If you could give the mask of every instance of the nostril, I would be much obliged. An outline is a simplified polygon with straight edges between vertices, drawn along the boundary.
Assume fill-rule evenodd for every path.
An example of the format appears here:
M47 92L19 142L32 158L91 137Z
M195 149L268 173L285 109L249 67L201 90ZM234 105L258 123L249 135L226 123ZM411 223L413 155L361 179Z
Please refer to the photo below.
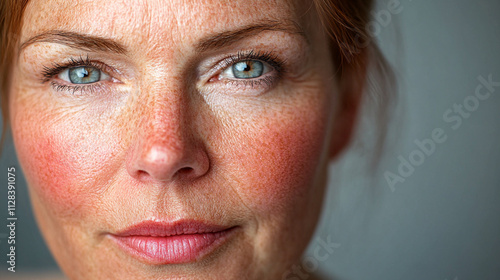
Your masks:
M179 169L177 172L177 174L181 176L185 175L189 175L189 174L194 172L194 169L190 167L186 167Z
M149 176L149 173L143 170L138 170L137 173L137 177L139 178L143 178Z

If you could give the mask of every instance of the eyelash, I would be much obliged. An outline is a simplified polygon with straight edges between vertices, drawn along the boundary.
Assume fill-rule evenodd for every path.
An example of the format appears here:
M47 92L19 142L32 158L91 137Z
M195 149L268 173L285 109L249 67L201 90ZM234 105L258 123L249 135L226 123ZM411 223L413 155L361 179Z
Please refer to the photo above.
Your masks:
M51 86L57 91L69 91L73 94L80 93L93 93L102 88L104 86L98 82L86 85L66 85L51 80L65 70L70 68L77 67L92 67L104 72L113 72L103 64L92 60L88 56L84 59L81 55L78 59L70 58L69 62L63 64L55 63L50 67L46 66L43 66L42 76L43 74L42 83L46 83L51 81Z
M252 50L247 52L238 52L237 55L226 58L216 67L218 72L225 69L239 62L250 60L258 60L268 64L272 68L271 71L275 71L275 75L264 74L260 77L252 79L226 79L227 82L235 85L253 88L264 85L269 88L282 78L284 71L283 66L285 62L271 51L267 52L254 51ZM103 88L103 84L98 82L86 85L67 85L51 80L65 70L69 68L78 67L93 67L99 70L107 73L112 72L105 64L91 60L88 56L84 58L81 55L78 59L70 58L69 62L61 64L55 62L51 67L43 66L42 77L42 83L50 82L54 90L59 91L69 91L73 94L80 93L92 93ZM209 81L213 79L212 77Z
M267 52L254 51L253 50L246 52L240 52L236 55L225 59L222 62L217 68L218 71L226 69L239 62L251 60L258 60L264 62L268 64L272 67L272 71L276 71L275 75L270 75L266 74L262 77L251 79L228 79L227 82L233 84L240 86L241 85L252 88L256 86L260 86L264 83L267 87L271 87L275 82L280 80L284 73L284 66L285 62L282 60L275 54L271 51Z

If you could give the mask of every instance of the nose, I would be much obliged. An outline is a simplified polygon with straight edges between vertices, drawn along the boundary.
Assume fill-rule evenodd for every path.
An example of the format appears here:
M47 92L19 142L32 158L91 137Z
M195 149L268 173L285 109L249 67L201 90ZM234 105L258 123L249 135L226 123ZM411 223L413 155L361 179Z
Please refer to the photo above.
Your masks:
M133 177L141 181L153 181L168 182L176 180L193 180L204 175L209 170L209 159L202 141L198 135L196 135L193 123L189 118L189 110L186 109L186 105L181 103L180 100L169 100L169 102L150 102L142 112L140 118L142 121L139 127L135 128L135 138L132 142L131 149L127 158L127 171Z

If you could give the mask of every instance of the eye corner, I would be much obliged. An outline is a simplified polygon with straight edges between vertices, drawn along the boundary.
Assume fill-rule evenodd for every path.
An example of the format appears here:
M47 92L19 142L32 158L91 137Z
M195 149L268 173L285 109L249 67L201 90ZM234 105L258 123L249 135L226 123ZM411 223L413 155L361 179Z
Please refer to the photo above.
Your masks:
M220 81L221 79L221 73L219 73L211 77L207 80L207 83L211 83Z

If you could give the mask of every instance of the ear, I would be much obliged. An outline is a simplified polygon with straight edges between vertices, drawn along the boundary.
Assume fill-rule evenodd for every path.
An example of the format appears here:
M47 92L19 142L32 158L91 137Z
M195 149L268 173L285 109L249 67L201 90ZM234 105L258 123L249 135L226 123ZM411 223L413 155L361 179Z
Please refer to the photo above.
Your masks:
M342 72L339 79L340 99L339 107L332 123L332 132L330 144L330 160L336 159L350 144L357 126L360 109L360 105L366 85L367 66L368 67L367 50L357 55L354 59L342 65Z

